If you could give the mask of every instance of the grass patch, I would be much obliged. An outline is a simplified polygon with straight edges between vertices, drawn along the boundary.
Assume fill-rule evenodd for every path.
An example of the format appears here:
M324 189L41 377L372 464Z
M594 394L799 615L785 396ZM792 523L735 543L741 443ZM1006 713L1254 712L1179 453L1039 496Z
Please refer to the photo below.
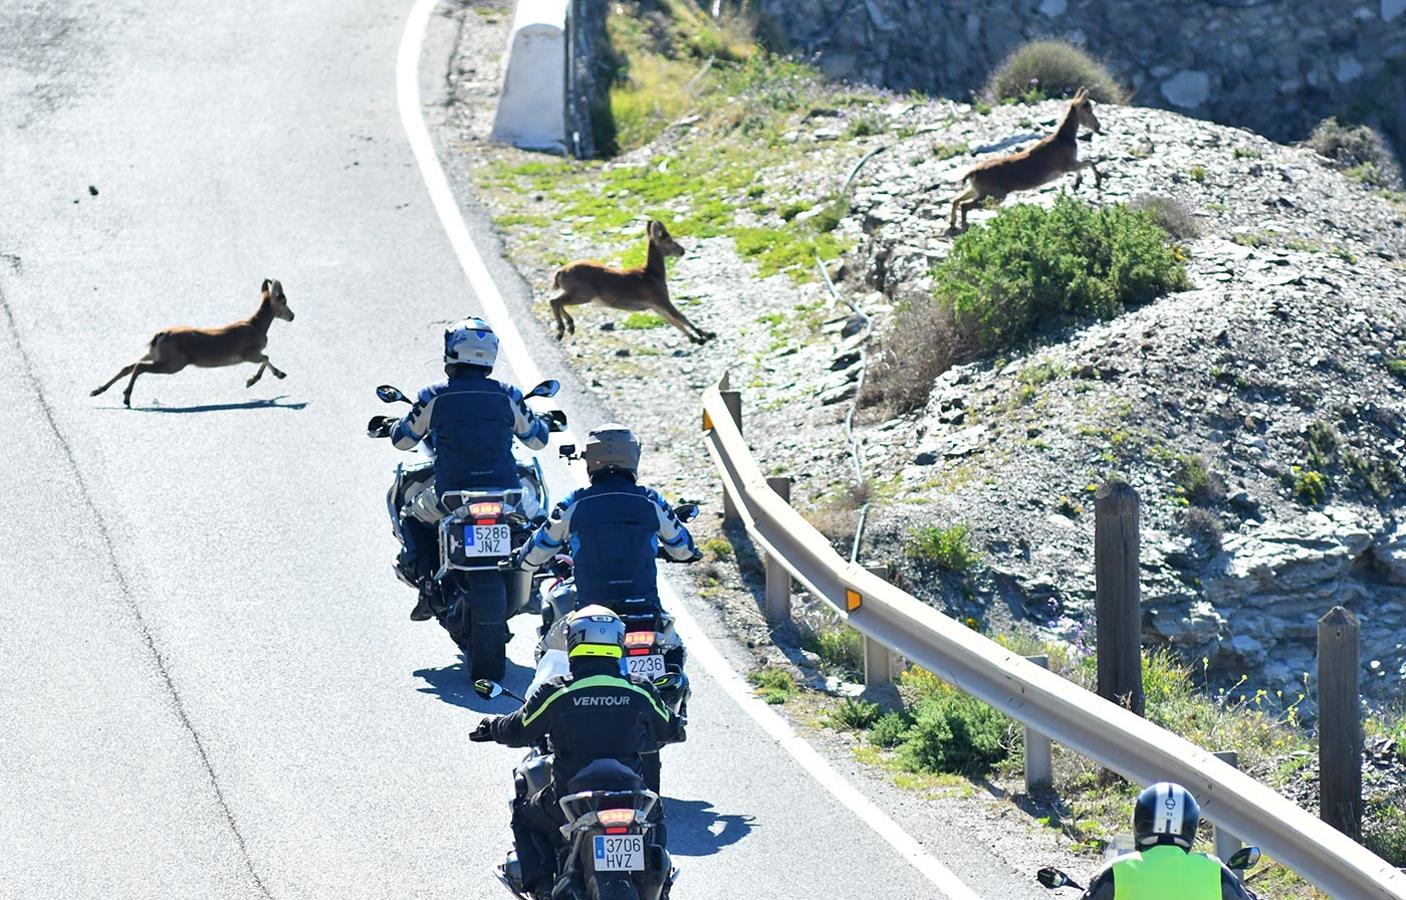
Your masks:
M1097 102L1118 104L1125 101L1126 93L1106 67L1078 47L1061 40L1046 39L1028 42L1010 53L990 77L985 89L986 96L995 101L1035 101L1046 98L1072 96L1080 87L1087 87L1092 98Z
M1385 367L1390 374L1406 382L1406 358L1399 358L1387 361Z
M1201 227L1190 207L1177 198L1157 195L1144 195L1134 199L1129 205L1132 209L1149 214L1173 239L1185 241L1200 237Z
M970 528L965 524L956 524L944 528L934 525L917 528L910 533L904 547L908 557L932 563L944 570L959 573L968 570L980 558L970 542Z
M786 670L769 666L749 672L746 679L754 685L758 693L765 702L772 705L781 705L798 690L794 677Z
M656 314L648 312L632 312L621 321L620 327L625 330L645 330L663 327L666 323Z

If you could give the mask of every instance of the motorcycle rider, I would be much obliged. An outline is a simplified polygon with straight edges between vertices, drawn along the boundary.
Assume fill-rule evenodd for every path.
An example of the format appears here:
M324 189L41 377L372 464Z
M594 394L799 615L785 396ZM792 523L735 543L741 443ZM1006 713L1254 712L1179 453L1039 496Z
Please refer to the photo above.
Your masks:
M1093 880L1080 900L1161 900L1174 897L1178 900L1249 900L1249 896L1233 872L1211 856L1191 852L1200 820L1198 804L1190 792L1175 783L1161 782L1148 787L1139 794L1134 808L1133 825L1137 851L1114 859Z
M448 380L422 388L413 407L391 430L390 439L398 449L410 451L423 439L435 450L433 483L408 501L400 515L407 544L398 561L402 572L419 583L419 597L410 619L421 622L432 617L431 598L437 586L431 576L438 558L436 525L447 512L438 499L442 493L477 488L501 488L519 485L520 479L512 449L514 437L535 451L546 446L550 429L548 417L538 415L527 407L521 390L489 377L497 358L499 342L489 323L475 316L448 325L444 332L444 369Z
M660 550L678 562L693 561L702 558L689 533L657 490L636 483L642 445L626 426L609 422L590 432L583 453L590 485L574 492L561 501L518 553L513 563L528 571L534 571L560 552L567 552L573 558L578 604L605 604L627 598L648 598L659 607L655 560Z
M557 802L573 777L595 760L614 759L637 774L641 771L641 750L659 743L685 740L685 720L673 713L648 679L625 674L621 666L626 629L620 618L608 608L591 604L569 615L567 642L571 673L546 680L514 714L483 718L469 738L475 741L492 741L512 747L527 747L546 737L553 756L553 782L534 797L517 797L513 803L512 828L524 885L531 892L549 893L555 880L557 829L566 822ZM655 844L666 846L661 804L656 804Z

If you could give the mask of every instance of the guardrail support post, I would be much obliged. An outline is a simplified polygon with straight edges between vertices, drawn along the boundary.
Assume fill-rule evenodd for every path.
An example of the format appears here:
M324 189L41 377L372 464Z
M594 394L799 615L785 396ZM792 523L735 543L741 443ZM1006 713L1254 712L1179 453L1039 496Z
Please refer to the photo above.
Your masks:
M1232 855L1242 847L1242 840L1219 825L1214 825L1213 832L1214 853L1224 864ZM1238 753L1234 751L1224 751L1213 753L1218 759L1238 769ZM1243 873L1236 871L1236 876L1240 877Z
M1141 624L1139 555L1140 545L1139 530L1140 500L1134 489L1123 480L1110 480L1102 485L1095 494L1095 542L1098 694L1142 716L1144 709L1141 666Z
M888 647L861 634L864 665L864 683L867 688L892 683L892 658ZM868 572L884 580L889 580L889 570L887 566L868 566Z
M767 553L764 560L765 572L765 619L771 627L778 627L791 622L791 575L779 559ZM767 486L789 504L792 480L789 476L767 477Z
M1025 755L1024 776L1027 796L1039 790L1052 788L1053 782L1052 755L1052 744L1048 737L1027 726L1024 729L1024 751ZM1042 668L1048 669L1048 657L1044 655L1026 657L1027 661Z
M721 390L720 395L732 418L739 432L742 433L741 395L739 391L733 390ZM723 495L723 519L724 525L737 524L740 520L733 498L725 489Z
M1362 814L1362 784L1361 780L1362 738L1359 687L1359 622L1355 615L1339 605L1319 619L1317 628L1320 794L1320 819L1355 839L1360 835Z

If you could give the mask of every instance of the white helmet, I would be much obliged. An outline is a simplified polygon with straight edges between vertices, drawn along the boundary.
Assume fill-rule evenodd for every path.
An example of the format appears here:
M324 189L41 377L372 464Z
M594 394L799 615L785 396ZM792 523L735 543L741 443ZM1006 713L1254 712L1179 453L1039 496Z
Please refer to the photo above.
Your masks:
M499 342L489 323L478 317L468 317L446 327L444 334L444 363L449 364L466 364L480 366L491 369L495 365Z

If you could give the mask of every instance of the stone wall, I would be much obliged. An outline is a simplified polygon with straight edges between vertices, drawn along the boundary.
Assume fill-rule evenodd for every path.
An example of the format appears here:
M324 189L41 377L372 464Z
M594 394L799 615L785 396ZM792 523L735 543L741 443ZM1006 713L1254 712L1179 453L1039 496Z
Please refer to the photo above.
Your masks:
M1011 50L1031 38L1060 37L1082 46L1109 65L1133 93L1134 104L1156 106L1251 129L1282 142L1304 138L1321 118L1332 115L1381 126L1398 148L1406 148L1406 0L987 0L761 0L760 10L797 51L816 53L820 67L833 77L862 81L900 90L915 89L966 100Z

